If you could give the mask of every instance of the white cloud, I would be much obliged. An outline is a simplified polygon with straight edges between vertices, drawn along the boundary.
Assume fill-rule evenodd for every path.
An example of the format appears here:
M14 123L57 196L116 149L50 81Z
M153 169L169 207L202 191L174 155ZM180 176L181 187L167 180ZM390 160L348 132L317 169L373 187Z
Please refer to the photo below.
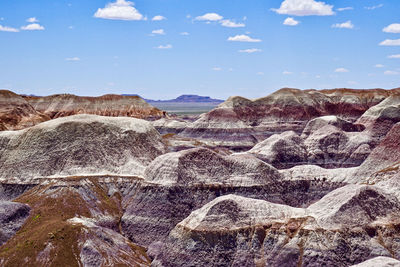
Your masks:
M237 35L233 37L229 37L228 40L229 41L246 42L261 42L261 40L259 39L254 39L246 35Z
M38 18L37 20L36 17L30 17L32 18L28 18L26 21L30 23L35 23L39 22Z
M337 68L337 70L336 68L334 72L339 73L345 73L349 72L349 70L345 68Z
M145 20L145 19L141 13L134 7L134 3L129 1L123 0L116 0L116 2L109 3L103 8L99 8L95 14L94 13L94 17L99 18L115 20Z
M160 49L172 49L172 45L170 44L166 44L168 45L161 45L155 48Z
M44 30L45 28L43 26L36 23L34 23L24 26L21 27L22 30L31 30L29 31L36 30Z
M393 59L400 59L400 54L396 54L388 56L388 58Z
M378 45L383 46L400 46L400 39L394 39L396 40L391 39L387 39L383 41Z
M224 18L220 15L216 13L207 13L201 16L196 17L195 20L202 21L218 21L223 19Z
M320 1L310 0L284 0L281 4L280 9L271 9L279 14L283 14L299 16L306 16L315 15L320 16L333 15L336 13L332 11L333 5L329 5L324 2Z
M341 11L352 10L355 8L351 7L345 7L343 8L337 8L337 11Z
M190 34L187 32L181 32L180 35L187 36Z
M159 15L157 15L153 17L152 20L153 21L159 21L166 20L166 17Z
M293 18L291 17L289 17L285 19L283 23L285 25L291 26L295 26L299 24L299 21L297 21Z
M220 21L221 25L225 27L236 28L241 27L245 27L245 24L243 23L237 23L228 19Z
M292 72L288 71L284 71L281 73L285 75L289 75L294 74Z
M388 70L384 72L384 75L399 75L400 73L396 71L394 71Z
M350 20L348 21L347 21L343 23L337 23L332 25L331 27L334 28L338 28L353 29L354 27L354 26Z
M239 50L239 52L244 53L251 53L260 52L263 50L255 48L250 48L252 49L247 49Z
M153 30L152 33L154 35L165 35L166 34L164 30L165 29L156 29L158 30Z
M213 67L212 70L215 71L220 71L223 69L219 67Z
M391 24L384 28L383 27L383 32L390 33L400 33L400 24L398 23L393 23L395 24Z
M376 64L375 67L378 68L382 68L385 66L382 64Z
M19 32L19 31L18 29L6 26L4 26L0 25L0 31L7 32Z
M364 8L368 10L372 10L383 7L385 5L382 4L377 5L373 6L365 7Z
M67 58L64 60L69 61L78 61L82 60L78 57L70 57L72 58Z

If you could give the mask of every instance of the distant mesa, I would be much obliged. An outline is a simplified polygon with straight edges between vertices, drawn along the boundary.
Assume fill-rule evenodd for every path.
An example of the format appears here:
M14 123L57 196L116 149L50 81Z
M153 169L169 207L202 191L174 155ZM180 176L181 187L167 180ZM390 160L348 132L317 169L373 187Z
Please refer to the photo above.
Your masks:
M174 99L164 100L155 100L143 98L146 102L150 103L155 102L160 103L170 103L174 102L179 103L220 103L224 102L224 100L216 99L214 99L208 96L203 96L186 94L178 97ZM123 96L140 96L135 94L129 95L131 94L123 94Z

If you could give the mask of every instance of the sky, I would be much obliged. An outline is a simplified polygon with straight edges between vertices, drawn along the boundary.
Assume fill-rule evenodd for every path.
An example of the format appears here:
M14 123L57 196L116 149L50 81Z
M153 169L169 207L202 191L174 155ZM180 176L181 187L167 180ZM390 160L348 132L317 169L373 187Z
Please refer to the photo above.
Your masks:
M171 99L183 94L197 94L225 99L233 94L253 98L265 96L283 87L306 89L346 88L391 88L400 87L400 0L234 0L56 0L0 0L0 87L22 94L46 95L62 93L96 96L106 94L138 94L149 99Z

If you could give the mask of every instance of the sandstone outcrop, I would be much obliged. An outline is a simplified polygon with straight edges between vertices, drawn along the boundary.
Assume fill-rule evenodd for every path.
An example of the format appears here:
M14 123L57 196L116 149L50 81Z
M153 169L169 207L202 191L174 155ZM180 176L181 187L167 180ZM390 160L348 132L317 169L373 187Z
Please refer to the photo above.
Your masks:
M141 175L146 165L166 150L159 134L149 122L133 118L114 118L91 115L76 115L48 121L27 129L12 132L8 131L0 132L0 177L5 178L19 177L26 179L38 177L103 174Z

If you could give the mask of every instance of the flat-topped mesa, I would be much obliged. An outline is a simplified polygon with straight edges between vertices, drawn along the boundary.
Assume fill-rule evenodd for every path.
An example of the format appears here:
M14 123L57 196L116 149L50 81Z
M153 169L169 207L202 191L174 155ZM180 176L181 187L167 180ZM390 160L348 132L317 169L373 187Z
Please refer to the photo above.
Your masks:
M193 212L173 229L163 244L150 246L149 253L155 257L152 266L214 266L349 266L377 256L392 256L398 258L400 254L397 249L400 244L400 231L397 226L399 222L397 214L400 210L400 204L398 200L375 187L350 185L333 191L307 209L296 208L275 204L265 201L231 195L219 197Z
M223 184L233 186L239 186L264 185L278 180L282 177L275 168L250 155L239 155L223 156L205 148L194 148L177 152L167 153L155 159L145 170L145 179L148 181L165 185L204 185Z
M119 117L119 116L130 117L145 119L157 119L166 116L166 113L150 105L138 96L126 96L110 94L97 97L87 97L68 94L60 94L43 97L25 96L25 98L36 110L45 114L52 118L56 118L78 114L90 114L106 116Z
M141 175L146 165L159 155L165 153L165 148L161 137L150 122L134 118L120 117L106 117L94 115L75 115L48 121L20 131L6 131L0 132L0 173L2 178L21 178L26 179L38 177L59 176L107 174L132 175Z
M36 111L24 98L10 91L6 90L0 90L0 131L5 130L16 130L21 129L35 125L39 123L50 119L49 117Z
M208 140L214 139L222 145L243 144L250 146L262 140L275 133L280 133L284 131L292 130L298 133L302 132L307 122L312 119L323 116L334 115L339 118L354 122L367 110L371 107L379 103L389 96L400 92L400 89L386 90L379 89L363 90L344 89L322 90L303 90L287 88L283 88L266 97L252 100L237 96L231 97L215 109L203 115L196 121L188 126L180 135L184 136L198 138Z

